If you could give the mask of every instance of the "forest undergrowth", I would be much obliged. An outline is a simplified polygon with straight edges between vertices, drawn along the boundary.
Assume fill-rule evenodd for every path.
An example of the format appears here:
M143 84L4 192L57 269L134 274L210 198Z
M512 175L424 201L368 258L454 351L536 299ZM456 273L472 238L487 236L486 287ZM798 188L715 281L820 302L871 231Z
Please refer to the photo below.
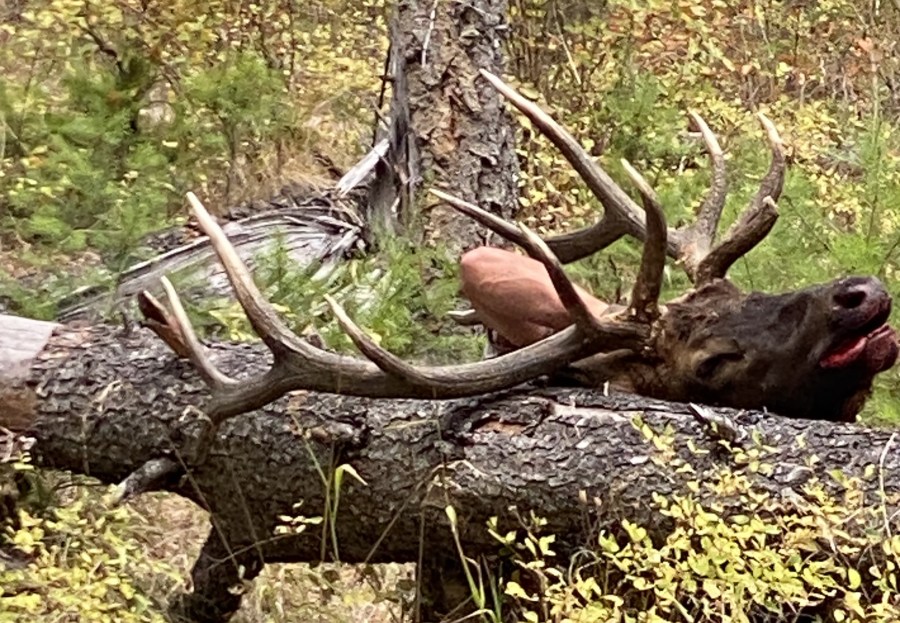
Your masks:
M327 185L370 147L376 112L384 108L381 77L386 49L386 8L381 0L317 0L300 16L289 0L256 4L184 0L163 3L34 0L0 5L0 306L26 316L52 318L60 298L80 284L111 282L128 265L153 253L142 243L148 233L185 222L184 191L193 190L211 207L264 198L298 177ZM815 3L688 1L511 0L508 76L524 93L543 102L622 181L618 161L627 157L654 183L673 225L691 218L709 181L709 165L686 112L699 111L719 136L727 154L730 189L725 224L747 203L768 163L767 148L754 114L762 111L778 125L788 147L791 164L776 227L765 242L734 266L732 277L743 287L772 291L791 289L848 274L877 274L896 298L900 293L900 10L896 4L829 0ZM33 474L47 486L12 539L35 554L44 566L16 571L0 583L0 621L51 621L55 611L71 609L73 620L160 621L165 603L185 578L202 534L203 513L179 500L154 495L125 510L103 506L104 493L58 474ZM394 240L376 256L348 261L325 282L313 283L275 251L259 276L274 300L299 330L317 329L336 347L349 348L320 302L325 291L336 294L375 337L399 355L438 362L479 357L482 339L452 326L445 313L458 305L456 259L440 248L423 250L407 240ZM299 566L272 568L248 589L238 621L394 621L408 583L408 569L379 570L377 583L363 570L314 570ZM573 229L593 220L600 209L552 146L526 125L520 130L521 220L543 232ZM573 275L603 298L616 301L634 279L640 248L623 240L604 253L573 266ZM862 417L866 422L893 425L900 421L900 372L879 375L876 390ZM250 336L245 322L232 302L215 301L191 312L208 331L240 339ZM667 271L664 296L674 296L687 285L675 267ZM553 584L563 598L574 599L572 589ZM165 530L150 519L165 516Z

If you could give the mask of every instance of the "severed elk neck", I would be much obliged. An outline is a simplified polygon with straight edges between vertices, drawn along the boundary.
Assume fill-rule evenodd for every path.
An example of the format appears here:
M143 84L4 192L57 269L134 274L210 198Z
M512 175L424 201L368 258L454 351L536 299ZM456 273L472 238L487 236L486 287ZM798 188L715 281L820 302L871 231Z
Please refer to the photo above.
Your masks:
M555 144L604 207L603 217L593 226L544 241L525 227L512 225L475 206L435 189L431 193L517 245L544 266L573 323L569 327L538 342L493 359L457 365L429 367L415 366L382 349L358 327L332 298L326 299L339 323L367 359L341 355L318 348L291 331L263 295L217 223L191 192L187 199L221 261L253 328L274 355L270 370L248 379L229 379L207 357L170 282L162 279L170 307L164 307L145 291L139 301L148 323L178 354L191 360L213 395L205 411L214 423L261 406L297 389L373 397L445 399L498 391L569 367L587 384L598 386L608 381L648 396L745 408L766 408L785 416L846 421L854 419L870 390L874 375L894 365L898 352L896 336L886 323L892 300L877 278L854 277L783 294L743 293L725 278L730 266L762 240L774 225L786 167L782 142L772 122L759 114L772 154L771 164L748 208L718 241L715 236L726 197L725 158L716 138L699 114L690 114L702 136L712 164L712 185L692 225L670 229L654 192L637 171L623 163L642 200L643 210L601 169L571 135L542 110L487 71L480 74ZM595 253L627 234L644 242L639 273L626 310L598 318L587 308L561 265ZM694 289L660 308L658 302L666 256L675 258L694 283Z

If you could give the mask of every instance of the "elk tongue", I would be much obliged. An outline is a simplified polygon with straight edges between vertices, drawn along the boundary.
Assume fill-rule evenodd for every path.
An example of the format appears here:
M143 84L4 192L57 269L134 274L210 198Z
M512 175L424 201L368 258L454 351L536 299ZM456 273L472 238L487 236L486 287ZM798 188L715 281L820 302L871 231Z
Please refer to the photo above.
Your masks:
M865 357L868 369L874 374L881 372L888 369L893 366L897 359L900 348L897 341L897 336L894 330L888 325L884 325L867 336L867 341Z
M843 342L834 349L826 353L825 357L820 361L820 365L824 368L839 368L844 367L855 361L863 352L866 346L867 340L867 336L859 336Z

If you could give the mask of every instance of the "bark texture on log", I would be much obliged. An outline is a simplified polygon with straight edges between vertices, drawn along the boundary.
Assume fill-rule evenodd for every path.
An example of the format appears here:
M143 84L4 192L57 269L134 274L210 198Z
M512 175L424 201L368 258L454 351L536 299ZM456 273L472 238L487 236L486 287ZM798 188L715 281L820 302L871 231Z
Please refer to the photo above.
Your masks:
M765 461L772 466L771 474L736 465L717 437L691 416L689 407L624 395L605 397L597 392L536 387L473 399L448 401L374 400L297 392L268 407L227 421L206 453L195 448L204 431L203 405L208 393L194 371L145 330L124 331L107 325L85 328L60 326L45 348L34 357L29 378L17 386L36 395L32 428L39 460L45 465L92 475L108 483L118 482L150 460L167 456L190 467L163 484L211 511L213 528L193 573L194 591L181 605L193 620L222 621L237 607L240 598L227 587L254 576L265 562L340 560L344 562L401 562L458 560L444 507L456 508L463 547L467 556L493 555L499 548L485 528L488 518L498 516L502 529L518 528L516 513L533 512L550 520L546 530L559 536L556 548L562 555L584 545L589 533L627 518L662 536L671 526L652 501L652 495L686 494L694 481L711 477L725 466L743 474L757 488L788 501L815 478L839 494L831 469L862 478L862 492L874 503L880 499L883 479L890 530L899 530L900 457L889 431L781 418L760 413L716 410L772 448ZM350 464L366 483L344 477L337 512L320 525L297 535L275 535L282 515L326 516L335 499L333 472L341 464ZM254 345L218 344L212 348L217 365L233 376L266 364L267 352ZM671 445L665 462L635 423L636 416L653 431L667 430ZM735 513L748 513L746 500L717 495L714 499ZM433 613L456 605L433 594ZM671 469L675 459L691 464L694 472ZM881 479L863 476L874 465Z
M515 134L512 120L499 95L477 73L482 68L501 74L503 61L501 48L507 29L507 0L476 0L464 3L400 0L392 20L389 71L393 88L390 134L392 158L380 168L369 199L373 215L368 221L390 229L395 219L408 224L416 217L415 208L435 203L418 192L429 186L439 187L508 219L516 211L518 165L515 153ZM456 252L485 243L489 234L472 221L446 208L431 211L426 221L427 236L447 242Z

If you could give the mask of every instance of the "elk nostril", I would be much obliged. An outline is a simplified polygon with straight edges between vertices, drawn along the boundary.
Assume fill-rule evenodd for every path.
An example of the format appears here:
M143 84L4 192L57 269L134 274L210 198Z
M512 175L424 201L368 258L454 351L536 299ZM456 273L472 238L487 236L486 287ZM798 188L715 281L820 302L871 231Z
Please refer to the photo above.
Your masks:
M834 300L837 306L846 309L854 309L863 304L867 296L867 290L863 287L859 287L837 293L834 297Z

